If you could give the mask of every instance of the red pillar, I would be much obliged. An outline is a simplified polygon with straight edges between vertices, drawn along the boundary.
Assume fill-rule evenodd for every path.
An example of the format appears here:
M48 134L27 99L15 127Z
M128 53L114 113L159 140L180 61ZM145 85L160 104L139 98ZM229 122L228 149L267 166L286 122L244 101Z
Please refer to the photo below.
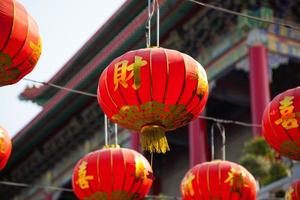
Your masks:
M197 164L208 161L209 159L208 145L207 134L206 125L206 121L202 119L197 119L189 123L189 149L190 167L192 167L196 165Z
M134 151L140 152L139 139L139 133L135 132L132 132L131 135L131 149L136 150Z
M262 116L265 108L268 103L269 103L270 99L270 93L268 71L268 53L266 48L263 43L256 43L249 47L249 51L250 81L251 101L252 123L261 124L262 120ZM258 136L262 134L261 132L261 128L257 127L252 128L254 136Z

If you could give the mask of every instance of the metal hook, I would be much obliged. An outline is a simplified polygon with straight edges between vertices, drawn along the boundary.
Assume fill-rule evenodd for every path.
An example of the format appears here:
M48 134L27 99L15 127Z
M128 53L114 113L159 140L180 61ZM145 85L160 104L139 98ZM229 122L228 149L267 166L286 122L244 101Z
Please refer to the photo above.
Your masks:
M220 123L214 123L213 125L212 123L211 130L211 156L213 161L215 157L214 146L214 127L216 126L218 129L222 138L222 145L221 149L222 155L222 160L225 160L226 158L226 142L225 127Z

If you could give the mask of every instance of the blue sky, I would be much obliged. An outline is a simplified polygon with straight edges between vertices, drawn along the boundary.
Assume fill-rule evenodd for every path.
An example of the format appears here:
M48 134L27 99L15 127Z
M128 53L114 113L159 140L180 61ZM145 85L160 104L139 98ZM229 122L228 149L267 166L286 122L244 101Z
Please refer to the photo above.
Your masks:
M42 38L43 46L42 54L36 67L26 78L42 81L48 81L76 52L93 34L126 0L87 0L83 1L79 0L19 0L38 23L40 32ZM32 83L22 80L18 83L13 85L0 88L0 125L6 129L12 137L36 116L42 109L38 106L30 102L26 102L18 100L18 95L25 89L26 85L32 85Z

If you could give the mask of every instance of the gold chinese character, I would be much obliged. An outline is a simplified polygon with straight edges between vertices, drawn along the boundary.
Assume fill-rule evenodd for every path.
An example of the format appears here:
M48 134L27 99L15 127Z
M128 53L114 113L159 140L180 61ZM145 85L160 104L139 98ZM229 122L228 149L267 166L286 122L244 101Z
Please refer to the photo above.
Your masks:
M41 54L42 46L41 40L39 37L38 42L37 44L36 44L31 41L30 42L30 48L33 50L30 61L32 65L33 64L37 63L37 62Z
M203 95L204 97L205 92L209 91L208 90L208 85L207 80L206 73L201 65L198 62L197 67L198 80L197 87L197 95L202 99Z
M292 96L286 96L281 102L280 100L280 105L282 105L278 108L280 108L280 110L285 108L293 104L293 101L294 97Z
M294 109L293 102L294 97L292 96L286 96L280 103L281 106L279 107L281 116L282 117L275 121L275 124L279 125L280 124L286 129L288 130L293 128L297 128L298 127L298 123L296 117L299 114L294 113Z
M286 195L285 200L292 200L292 196L294 192L294 189L290 187L287 192Z
M88 162L84 161L80 164L78 172L78 181L77 179L76 184L78 184L81 189L85 189L89 188L89 181L94 179L94 177L92 176L87 176L86 173L87 175L87 170L86 170Z
M189 173L185 178L183 182L182 189L183 189L183 193L187 196L194 196L194 191L193 187L192 182L195 178L195 176L191 173Z
M0 127L0 151L1 153L5 153L4 137L4 132Z
M131 79L132 78L134 78L134 82L132 86L136 91L140 86L141 84L140 72L140 68L146 65L148 61L142 60L142 57L136 56L135 55L135 60L133 64L128 65L128 61L126 60L121 61L115 64L114 73L114 83L115 87L114 90L116 90L120 84L125 88L129 87L127 81ZM130 72L129 76L128 74L127 76L127 72Z
M136 157L135 160L135 176L137 179L141 179L139 178L143 179L147 177L147 174L145 166L143 161L141 157Z
M229 183L229 184L231 187L231 191L234 192L238 193L240 196L242 193L242 191L244 187L248 187L248 185L246 184L244 179L245 175L242 171L239 171L233 168L231 168L231 169L228 173L228 177L225 181L225 183Z

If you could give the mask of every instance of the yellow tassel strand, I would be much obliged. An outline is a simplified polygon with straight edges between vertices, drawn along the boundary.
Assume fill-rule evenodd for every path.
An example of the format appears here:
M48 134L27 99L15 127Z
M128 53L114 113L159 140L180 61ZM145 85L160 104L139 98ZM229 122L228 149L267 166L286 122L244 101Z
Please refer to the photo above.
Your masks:
M165 135L165 131L164 127L157 125L146 125L141 129L140 140L142 147L142 148L144 151L148 151L151 153L165 153L170 150L167 140L166 136Z

